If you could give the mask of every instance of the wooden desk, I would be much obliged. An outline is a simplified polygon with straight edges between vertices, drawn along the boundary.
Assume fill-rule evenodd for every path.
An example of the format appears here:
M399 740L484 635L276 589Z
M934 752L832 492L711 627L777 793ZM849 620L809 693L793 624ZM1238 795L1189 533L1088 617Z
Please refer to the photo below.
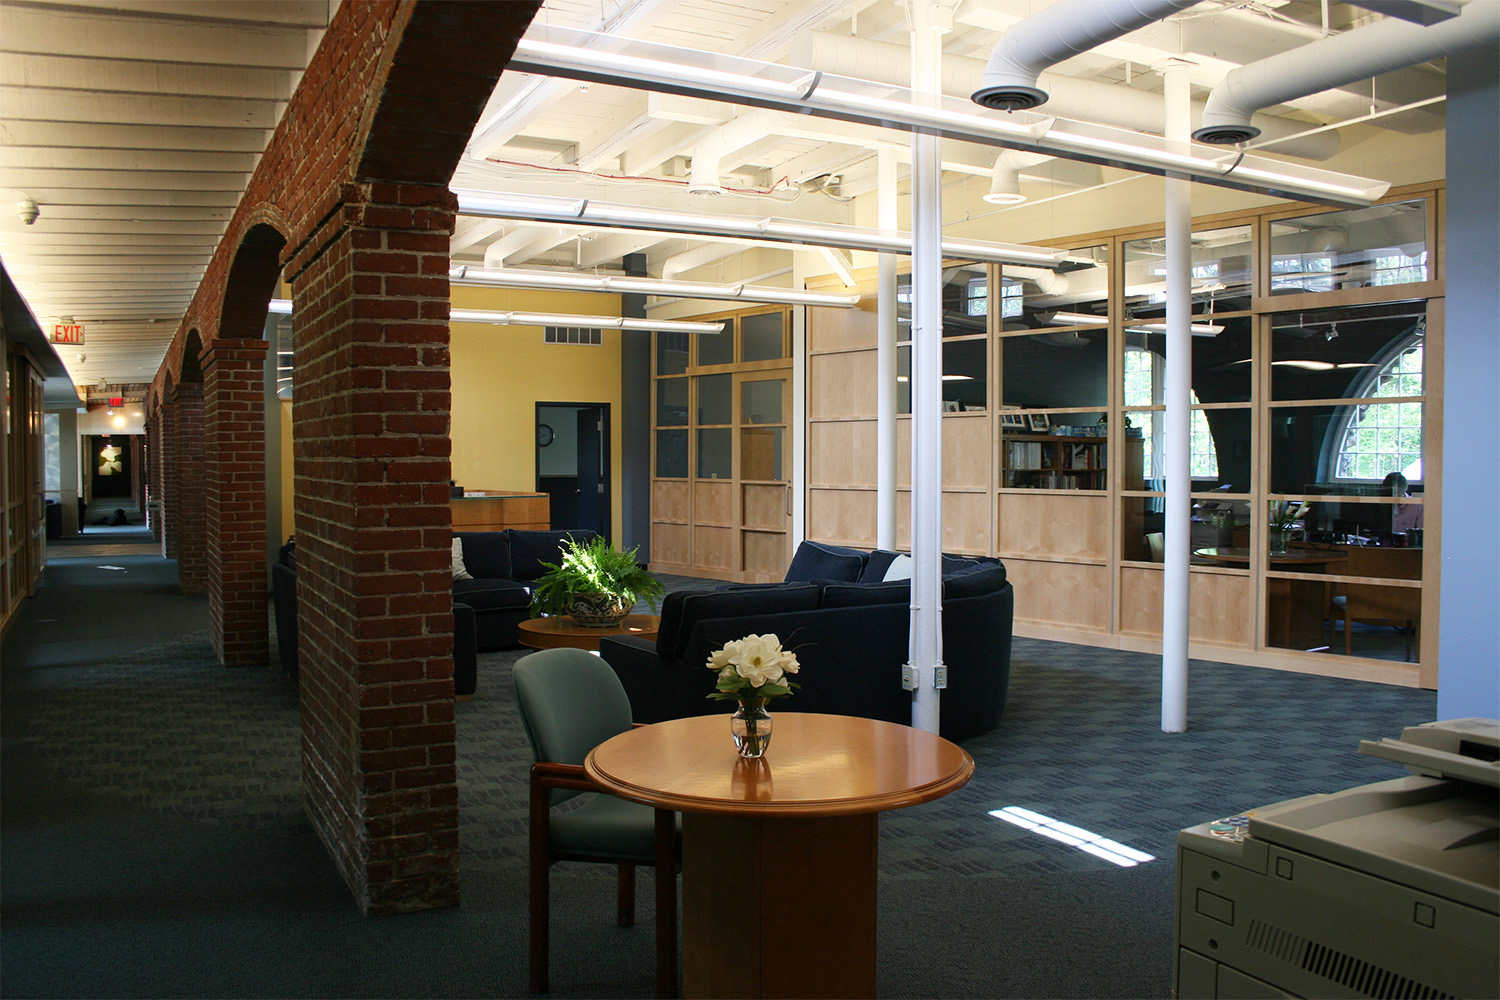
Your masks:
M1305 650L1323 649L1327 647L1324 624L1328 617L1332 593L1329 582L1317 578L1331 565L1348 561L1346 550L1289 547L1285 553L1268 555L1268 566L1273 571L1308 571L1308 580L1272 576L1267 579L1266 641L1269 646ZM1202 547L1193 551L1194 557L1230 566L1248 567L1251 555L1249 547Z
M522 644L535 649L545 649L565 647L582 649L598 652L602 637L626 634L652 639L656 637L660 621L659 615L629 615L616 627L596 627L579 624L570 615L534 618L518 624L518 639Z
M729 735L728 704L723 714L675 720L634 729L597 746L585 760L584 769L599 784L623 798L683 813L683 938L684 992L687 997L871 997L875 995L878 813L936 799L964 785L973 775L973 759L957 745L921 730L876 720L795 712L774 713L773 739L767 756L755 762L739 758Z
M497 531L509 528L521 530L550 530L550 499L546 493L511 491L485 491L483 496L471 494L450 499L453 531Z

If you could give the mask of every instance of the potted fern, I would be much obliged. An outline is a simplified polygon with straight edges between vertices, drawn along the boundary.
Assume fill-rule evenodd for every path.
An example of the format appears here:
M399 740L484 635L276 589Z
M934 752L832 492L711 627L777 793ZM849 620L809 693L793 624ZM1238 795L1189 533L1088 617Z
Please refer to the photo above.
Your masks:
M561 564L541 563L547 570L533 585L531 607L533 615L570 615L581 625L605 628L616 627L638 602L645 601L655 612L665 591L661 582L637 563L637 548L626 551L615 549L600 535L580 542L571 537L561 545Z

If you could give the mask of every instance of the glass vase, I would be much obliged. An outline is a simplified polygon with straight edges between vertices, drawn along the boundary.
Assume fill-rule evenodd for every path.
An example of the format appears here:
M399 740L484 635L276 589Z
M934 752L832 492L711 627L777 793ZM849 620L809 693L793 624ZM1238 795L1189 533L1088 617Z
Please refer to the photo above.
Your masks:
M772 718L765 708L765 699L746 699L740 701L738 709L731 717L731 733L736 747L741 757L755 759L764 755L770 743L772 732Z
M1272 526L1269 532L1269 552L1271 556L1285 555L1287 551L1289 533L1288 529Z

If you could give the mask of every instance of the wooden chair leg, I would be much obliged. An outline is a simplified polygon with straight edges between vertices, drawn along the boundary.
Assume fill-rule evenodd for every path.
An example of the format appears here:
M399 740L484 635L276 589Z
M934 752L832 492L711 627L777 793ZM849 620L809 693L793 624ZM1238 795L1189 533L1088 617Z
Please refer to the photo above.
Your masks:
M617 868L617 925L621 927L630 927L634 925L636 872L634 864L619 864Z
M533 780L531 787L529 843L529 886L528 890L529 942L528 958L529 990L533 993L547 993L549 989L549 953L550 867L549 792L538 782Z
M657 995L662 998L677 997L678 959L678 929L676 819L675 813L667 810L656 809L655 858L657 920L656 931Z

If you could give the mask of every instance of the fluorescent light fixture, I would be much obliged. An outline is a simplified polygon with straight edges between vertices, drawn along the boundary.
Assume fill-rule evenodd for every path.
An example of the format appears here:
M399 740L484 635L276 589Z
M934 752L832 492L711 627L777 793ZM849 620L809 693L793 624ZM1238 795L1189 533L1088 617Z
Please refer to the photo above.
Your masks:
M1171 140L1141 132L1020 112L984 112L965 99L920 93L874 81L835 76L811 70L591 32L535 25L518 47L509 67L520 71L776 109L983 144L1018 149L1138 171L1174 175L1236 189L1365 207L1384 195L1390 184L1219 147Z
M456 190L460 214L484 217L566 222L578 225L727 237L752 242L789 243L847 249L910 254L910 233L824 223L811 223L785 219L684 212L548 196L494 195L486 191ZM943 240L942 251L946 257L998 262L1055 263L1067 258L1067 251L1042 247L986 241Z
M1053 840L1069 845L1121 867L1131 867L1155 860L1154 856L1078 827L1017 806L1010 806L1002 809L988 811L989 815Z
M1067 325L1104 324L1108 322L1108 316L1102 316L1062 311L1053 314L1050 325Z
M659 320L585 315L573 315L512 311L498 311L451 309L450 322L490 323L502 325L552 326L707 334L722 333L722 323Z
M589 315L556 314L515 311L496 311L451 309L450 322L490 323L500 325L555 326L597 329L613 329L702 334L718 334L722 332L723 323L643 319ZM290 300L272 299L270 311L290 315L292 305Z
M1188 328L1193 336L1215 337L1225 329L1222 325L1202 323L1191 323ZM1151 323L1135 323L1127 327L1127 332L1145 332L1164 333L1168 331L1168 324L1164 322L1153 322Z
M945 382L956 381L970 381L974 380L972 376L957 374L945 374L941 376L941 380ZM909 382L909 376L901 375L897 375L897 383L905 383Z
M542 270L476 268L459 265L450 269L450 281L456 285L554 289L622 294L629 293L692 298L735 300L848 308L858 304L861 295L791 289L743 284L730 284Z
M1294 367L1310 371L1321 371L1340 370L1375 367L1375 363L1333 363L1311 360L1283 360L1271 362L1273 366Z

